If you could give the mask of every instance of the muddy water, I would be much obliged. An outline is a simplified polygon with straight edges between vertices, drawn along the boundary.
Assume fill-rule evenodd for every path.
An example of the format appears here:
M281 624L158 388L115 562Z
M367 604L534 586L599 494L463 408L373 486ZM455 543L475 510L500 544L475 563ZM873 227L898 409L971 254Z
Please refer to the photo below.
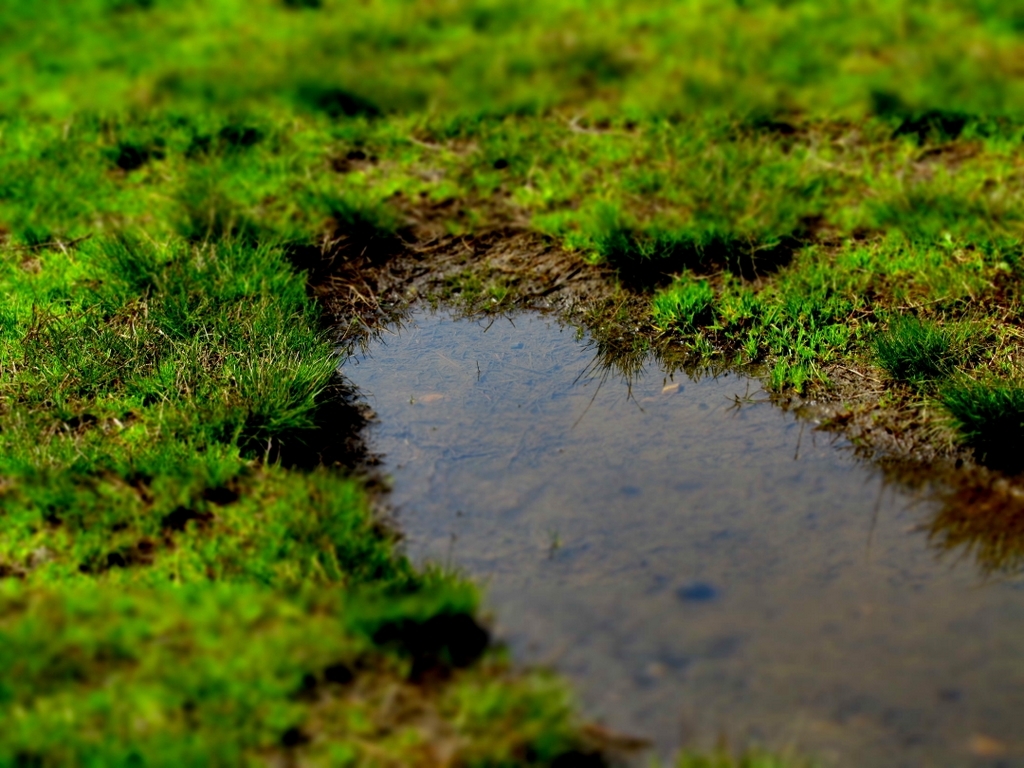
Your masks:
M936 511L932 504L899 487L885 486L879 473L824 436L764 401L756 383L733 376L697 379L666 376L653 361L631 384L592 365L594 348L547 316L525 315L483 324L425 312L342 367L380 416L369 437L394 479L392 501L413 558L448 563L484 581L497 632L522 662L549 664L572 679L587 715L617 729L650 737L663 755L680 745L709 746L723 736L731 743L812 752L827 766L1024 766L1024 589L1018 580L984 581L971 561L939 557L918 528Z

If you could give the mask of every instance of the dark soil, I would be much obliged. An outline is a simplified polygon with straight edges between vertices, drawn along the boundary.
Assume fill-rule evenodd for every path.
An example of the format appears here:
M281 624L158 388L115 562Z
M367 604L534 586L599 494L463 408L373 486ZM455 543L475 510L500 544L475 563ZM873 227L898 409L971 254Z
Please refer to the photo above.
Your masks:
M413 302L448 300L472 313L532 309L560 311L567 319L611 302L624 300L636 305L632 313L638 316L646 301L642 294L625 292L616 285L614 269L587 264L546 238L510 224L463 236L445 234L441 224L446 205L430 209L413 211L398 241L382 241L350 250L344 237L333 237L328 247L339 241L347 254L329 252L321 259L330 267L311 270L315 292L333 319L343 341L357 340L379 329L383 324L400 320ZM496 306L487 302L478 305L452 291L452 285L469 276L483 283L499 281L509 289L509 298Z

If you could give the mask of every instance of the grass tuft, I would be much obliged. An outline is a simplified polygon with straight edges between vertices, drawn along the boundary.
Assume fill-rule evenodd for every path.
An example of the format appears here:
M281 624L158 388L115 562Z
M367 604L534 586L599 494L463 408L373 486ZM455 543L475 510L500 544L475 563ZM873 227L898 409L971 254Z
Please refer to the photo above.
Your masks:
M981 462L993 468L1014 473L1024 470L1024 453L1021 449L1024 444L1024 386L1016 384L993 384L986 382L971 382L951 385L942 392L941 400L952 415L966 443L974 449L977 457Z
M612 206L604 205L597 211L592 233L592 246L604 261L616 269L623 282L635 289L648 289L669 283L672 275L687 270L700 274L725 271L748 280L776 272L791 261L799 241L782 222L770 233L748 232L728 219L728 215L722 220L696 220L682 226L670 226L652 222L641 224L630 223Z
M897 380L920 385L947 377L969 361L972 355L971 329L943 327L934 322L922 320L912 316L900 316L891 322L888 330L877 337L874 346L875 353L882 367Z
M697 280L680 278L668 289L658 294L653 301L653 317L655 324L663 328L676 327L685 331L691 331L708 324L713 320L714 291L707 280Z

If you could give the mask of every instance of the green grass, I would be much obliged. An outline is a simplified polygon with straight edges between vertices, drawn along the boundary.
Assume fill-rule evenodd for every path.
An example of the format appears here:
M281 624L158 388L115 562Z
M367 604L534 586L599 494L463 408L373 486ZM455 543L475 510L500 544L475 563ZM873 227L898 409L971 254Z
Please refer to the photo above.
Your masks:
M950 385L941 394L942 401L952 415L965 439L975 450L981 460L994 466L1016 472L1024 468L1020 447L1024 438L1024 386L1009 384L993 384L986 381Z
M341 0L327 0L308 10L277 1L85 0L72 6L56 1L11 0L0 28L5 49L2 100L31 110L54 112L191 103L233 105L267 101L340 117L434 111L460 126L479 115L536 112L568 103L601 113L685 114L704 109L748 116L753 129L772 131L778 106L851 118L878 112L916 138L922 131L950 135L989 125L1019 105L1022 88L1016 67L1021 19L1017 8L989 0L840 2L826 6L806 0L791 3L646 0L642 5L615 0L557 0L539 5L497 0L461 0L425 5L395 0L369 2L353 14Z
M560 684L535 673L511 674L495 652L452 646L451 637L475 637L476 590L450 575L411 567L371 511L364 486L341 469L337 438L357 425L339 403L334 352L307 281L399 248L409 214L428 210L442 231L461 236L518 221L588 261L605 263L651 302L651 324L698 358L756 367L776 390L826 391L832 367L884 364L894 379L919 383L940 399L980 458L1002 468L1020 436L1019 289L1023 253L1024 17L1011 4L977 0L797 2L448 0L444 2L308 0L9 0L0 19L0 651L17 661L0 666L0 764L238 763L297 749L310 764L428 763L441 753L470 766L542 763L582 746ZM476 274L470 266L447 287L468 304L509 304L514 282ZM432 724L393 724L378 703L388 689L415 698ZM326 680L323 670L340 660L356 670L357 692ZM433 688L418 685L431 668L442 676ZM436 639L425 647L413 638L425 626ZM640 360L646 341L623 340Z
M437 118L399 117L368 122L358 117L338 127L325 118L270 112L250 120L174 115L157 110L120 127L161 140L163 156L125 174L105 160L110 126L88 118L50 131L16 120L6 127L5 141L24 150L4 156L0 218L17 242L28 244L76 238L133 224L164 238L178 234L198 243L227 236L249 242L311 243L330 221L341 222L357 253L380 240L374 233L398 227L394 201L458 199L445 226L452 232L469 232L503 211L528 213L535 227L589 258L610 260L629 283L648 288L685 273L714 284L716 322L736 320L752 327L710 329L718 349L770 367L780 388L826 382L822 372L834 358L868 353L891 308L935 303L936 321L958 322L966 303L985 297L1014 301L1005 288L1016 277L1021 249L1020 188L1013 173L1020 145L998 135L975 145L959 141L942 152L975 152L953 175L939 161L921 160L916 138L898 136L877 117L858 127L857 144L847 144L854 130L820 123L783 142L724 119L670 123L644 117L625 129L626 120L599 133L579 133L556 119L530 116L486 119L473 124L474 151L459 149L467 138L438 139ZM262 140L240 148L215 137L245 133L250 122L261 125ZM749 316L752 302L763 306L763 322ZM908 169L924 165L919 181L907 180ZM97 160L67 167L67 157ZM658 324L672 325L662 312Z
M459 234L487 225L497 215L526 216L537 230L555 237L585 258L611 262L629 284L648 291L684 273L712 282L717 322L734 318L752 328L709 329L713 347L772 369L775 386L803 388L828 382L823 372L834 358L870 355L875 333L895 309L935 303L935 321L959 323L966 303L989 296L1011 309L1016 296L1005 289L1018 274L1022 237L1018 164L1022 129L1008 118L991 134L937 143L933 136L901 135L888 120L874 115L856 126L803 118L795 134L767 133L748 121L718 117L667 121L652 115L613 119L604 127L578 131L557 116L483 117L456 129L437 116L413 114L370 120L290 112L282 107L257 115L245 112L219 120L197 112L155 110L117 122L85 118L70 123L9 121L4 140L21 151L3 156L0 220L16 241L31 244L136 226L163 237L179 234L198 243L228 236L242 241L308 244L332 221L343 223L359 253L375 241L375 232L400 226L399 208L454 199L444 226ZM163 146L143 166L125 173L108 158L128 133L136 143ZM764 322L748 317L751 302L764 305ZM69 157L96 159L67 170ZM255 143L226 141L249 135ZM662 312L658 325L672 325Z
M280 246L149 241L125 236L85 240L74 249L9 250L0 277L6 299L0 353L0 478L4 535L0 550L0 640L7 658L0 674L0 762L51 764L237 764L274 750L300 750L308 759L357 764L382 753L399 762L433 748L417 723L396 731L373 701L380 691L436 669L459 670L477 661L487 640L473 620L478 598L472 586L434 571L417 571L393 550L394 537L373 515L361 484L332 467L314 467L309 454L325 447L320 418L333 384L336 360L304 285ZM510 675L496 657L430 694L410 687L453 731L442 734L466 760L505 760L527 748L551 758L578 742L556 683ZM368 687L352 700L326 695L299 696L306 675L318 675L335 657L369 665ZM484 695L493 703L482 711L475 697Z
M461 673L438 691L403 682L415 660L381 654L367 628L381 625L380 610L343 600L339 592L306 589L285 599L278 593L250 585L210 584L137 590L90 585L73 588L25 590L9 584L0 587L0 699L5 725L0 747L0 765L260 765L291 753L307 764L348 765L377 762L383 756L394 764L419 764L447 745L468 764L498 764L514 760L529 745L542 763L572 745L574 737L564 691L557 682L536 676L511 678L492 665ZM447 638L435 646L420 651L449 658L460 650L458 639ZM406 709L394 707L394 700L404 700Z
M881 365L897 380L918 384L936 381L948 377L961 367L968 365L973 355L970 328L940 327L934 323L910 316L901 316L892 320L887 331L876 337L875 352Z
M653 318L656 323L667 325L674 325L687 330L697 328L710 322L715 298L714 291L706 280L693 281L681 279L672 288L659 294L653 301Z

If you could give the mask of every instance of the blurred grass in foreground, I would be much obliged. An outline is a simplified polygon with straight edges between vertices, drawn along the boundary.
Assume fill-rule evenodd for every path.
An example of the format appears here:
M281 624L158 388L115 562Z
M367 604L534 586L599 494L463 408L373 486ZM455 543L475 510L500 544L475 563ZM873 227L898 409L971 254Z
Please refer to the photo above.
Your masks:
M485 116L532 113L569 105L597 113L660 116L706 114L708 109L733 116L785 110L816 116L861 119L869 110L895 116L910 110L995 117L1016 113L1024 96L1020 66L1024 15L1016 5L988 0L845 0L835 3L689 0L550 0L544 3L503 0L377 0L288 3L275 0L79 0L8 0L0 25L3 54L1 100L12 108L48 113L190 104L219 109L268 102L344 116L430 112L464 120Z

